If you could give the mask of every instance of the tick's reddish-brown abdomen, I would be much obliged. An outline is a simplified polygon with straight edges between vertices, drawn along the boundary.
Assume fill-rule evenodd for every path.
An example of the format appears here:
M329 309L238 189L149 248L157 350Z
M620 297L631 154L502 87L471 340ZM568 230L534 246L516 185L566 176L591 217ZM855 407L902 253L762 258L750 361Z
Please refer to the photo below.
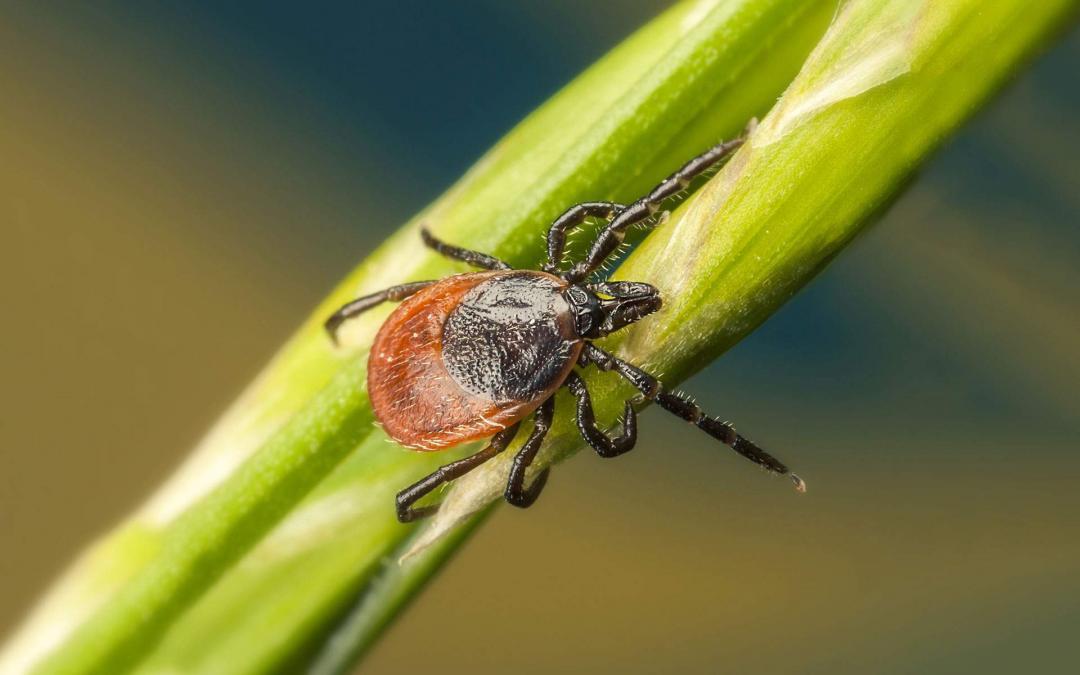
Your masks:
M573 334L573 322L559 292L566 284L552 275L529 271L494 271L459 275L442 280L404 301L390 316L377 333L368 361L368 391L375 415L395 442L420 450L437 450L493 435L528 416L562 384L580 354L583 342ZM450 320L454 330L446 330Z

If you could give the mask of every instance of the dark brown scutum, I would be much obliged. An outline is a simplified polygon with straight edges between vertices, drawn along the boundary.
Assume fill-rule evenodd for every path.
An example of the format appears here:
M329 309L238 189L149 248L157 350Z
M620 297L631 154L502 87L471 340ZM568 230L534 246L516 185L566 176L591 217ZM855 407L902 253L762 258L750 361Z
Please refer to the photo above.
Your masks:
M562 381L568 366L572 366L581 348L581 342L575 335L569 306L561 294L565 284L556 278L533 272L519 272L488 280L469 291L447 319L443 333L443 359L449 373L464 390L502 404L531 399L537 392L548 391Z

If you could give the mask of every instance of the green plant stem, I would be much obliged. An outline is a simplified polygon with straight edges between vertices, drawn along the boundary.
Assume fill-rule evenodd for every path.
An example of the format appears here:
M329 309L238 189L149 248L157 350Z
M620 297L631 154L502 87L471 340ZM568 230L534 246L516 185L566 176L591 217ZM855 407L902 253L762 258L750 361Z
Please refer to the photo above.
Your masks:
M749 116L764 111L791 77L833 10L830 3L750 1L682 4L634 36L511 133L453 190L390 241L335 291L209 439L191 466L125 528L99 546L48 605L79 618L39 666L39 672L121 672L141 663L149 670L262 672L315 659L326 672L340 672L464 537L458 527L497 497L507 468L502 457L454 485L438 518L417 531L393 523L392 492L440 460L390 452L372 423L363 383L363 352L382 313L360 322L346 338L357 347L345 354L330 351L316 326L327 311L350 296L401 281L438 276L453 269L420 249L414 230L421 219L452 241L496 253L520 266L537 262L541 229L565 206L588 198L629 199L712 139L734 134ZM730 165L630 256L617 274L658 284L668 300L666 310L609 346L678 382L754 328L806 282L894 196L915 167L1070 16L1074 1L958 0L871 2L848 2L781 101ZM613 379L589 376L600 418L610 420L629 391ZM581 447L560 400L560 421L540 460L545 465ZM211 459L233 463L216 481L198 475ZM399 569L384 556L415 552Z

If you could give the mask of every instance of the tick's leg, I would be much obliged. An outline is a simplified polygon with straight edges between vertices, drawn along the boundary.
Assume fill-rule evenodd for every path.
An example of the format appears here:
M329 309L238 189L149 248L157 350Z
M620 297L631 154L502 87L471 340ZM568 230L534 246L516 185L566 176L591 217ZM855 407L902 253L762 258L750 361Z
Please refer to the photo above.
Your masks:
M626 401L622 421L622 434L611 438L597 427L589 393L583 380L577 374L572 372L566 381L566 385L577 400L577 426L588 444L602 457L608 458L618 456L632 449L637 441L636 414L630 401Z
M565 248L567 231L579 226L589 217L609 219L625 206L611 202L585 202L571 207L556 219L550 227L547 236L547 242L548 262L543 266L543 270L550 273L556 272L561 264Z
M546 468L536 477L531 485L526 489L524 485L526 471L535 458L543 440L550 428L554 414L555 400L552 396L539 407L534 418L534 428L526 442L518 452L513 462L504 496L508 503L521 508L527 508L533 504L541 492L547 480L550 469Z
M520 425L515 425L496 434L484 449L470 456L443 466L431 474L398 493L396 500L396 508L398 520L403 523L429 516L438 510L439 505L435 505L413 508L412 505L439 486L464 475L506 449L518 431Z
M585 259L575 265L561 276L573 283L580 282L604 263L618 248L630 227L644 221L655 214L664 200L687 188L692 180L718 164L743 144L748 133L753 127L753 122L742 137L721 143L692 159L658 185L646 195L618 212L614 218L600 233L592 245Z
M474 266L492 270L508 270L512 267L502 260L486 254L450 245L436 238L425 226L421 231L422 240L426 245L442 255L455 260L461 261Z
M420 281L394 286L376 293L361 297L346 304L331 315L324 324L325 329L335 344L337 344L337 331L345 321L358 315L384 302L393 301L400 301L437 282L434 281Z
M788 475L800 492L805 492L805 483L781 462L736 432L732 425L704 414L698 405L683 395L664 391L659 380L641 369L618 358L587 342L583 356L603 370L613 370L622 376L641 392L645 398L654 401L662 408L695 425L713 437L729 446L739 454L769 471L781 475Z

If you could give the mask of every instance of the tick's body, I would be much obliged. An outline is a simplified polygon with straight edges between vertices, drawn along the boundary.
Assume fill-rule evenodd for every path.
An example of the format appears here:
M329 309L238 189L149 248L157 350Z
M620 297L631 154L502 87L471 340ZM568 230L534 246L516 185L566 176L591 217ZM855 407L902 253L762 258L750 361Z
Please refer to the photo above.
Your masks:
M636 441L636 414L632 400L625 403L620 434L610 435L597 426L586 384L573 368L591 366L618 373L638 390L641 397L693 424L748 459L775 474L789 474L799 491L805 485L782 463L734 431L732 425L707 415L685 395L667 391L654 376L600 349L591 342L631 324L660 309L662 304L658 289L645 283L584 281L616 252L628 228L637 224L648 224L662 202L687 187L692 179L718 163L741 145L743 138L718 145L693 159L640 200L628 205L593 201L572 206L550 226L547 240L548 260L542 271L516 270L497 258L443 243L424 229L421 233L426 244L444 255L489 270L432 281L411 282L354 300L330 316L325 326L334 339L342 322L386 301L404 301L382 326L372 346L368 368L368 389L374 413L394 441L414 449L432 451L491 436L490 444L478 453L449 464L400 492L397 499L397 516L403 523L432 513L437 506L414 507L415 503L440 485L461 476L507 448L526 416L534 415L533 429L513 460L505 493L506 501L523 508L533 503L545 484L550 469L544 468L526 488L525 475L553 421L555 391L565 386L576 399L577 427L585 440L601 457L614 457L632 449ZM567 232L583 224L588 217L610 219L582 261L561 270Z
M375 337L368 366L368 389L375 415L395 442L421 450L435 450L488 437L515 424L533 412L559 388L576 363L585 342L574 334L574 319L563 293L569 285L560 278L539 271L515 270L464 274L443 279L410 297L392 313Z

